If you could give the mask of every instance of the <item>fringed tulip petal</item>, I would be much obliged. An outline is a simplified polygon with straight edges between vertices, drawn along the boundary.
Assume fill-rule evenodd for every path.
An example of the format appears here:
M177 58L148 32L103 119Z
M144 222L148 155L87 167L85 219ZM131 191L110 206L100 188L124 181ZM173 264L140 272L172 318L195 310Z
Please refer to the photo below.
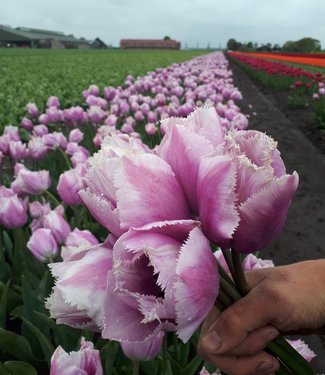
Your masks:
M189 217L189 213L183 192L172 171L171 167L162 159L154 155L145 154L135 156L131 159L127 157L123 159L123 165L117 171L115 177L115 184L117 187L117 206L120 216L122 228L137 227L150 223L158 221L182 219Z
M202 229L206 236L220 246L226 241L231 239L234 232L239 222L239 217L235 207L236 196L234 192L236 172L236 169L230 158L226 156L217 156L203 158L200 165L198 180L199 214L202 225Z
M184 126L174 125L165 136L158 150L158 155L168 162L172 169L186 196L187 201L193 212L197 212L197 180L199 167L201 158L212 153L214 149L210 142L205 138L191 131Z
M54 288L54 293L57 289L62 296L65 303L79 311L80 310L85 312L87 317L92 318L98 326L102 326L102 310L107 281L107 275L112 268L112 251L102 245L98 245L84 252L84 256L82 258L79 253L77 261L72 257L67 261L59 263L54 263L50 265L53 276L57 278L56 284ZM60 317L61 313L59 307L55 305L58 295L52 297L50 296L47 302L47 306L51 311L51 315L55 318Z
M237 251L244 253L254 252L263 248L279 233L283 226L285 221L290 203L298 185L298 176L296 172L292 175L285 175L278 179L274 179L263 189L251 197L244 203L239 208L240 217L241 221L236 233L233 246Z
M120 227L120 224L118 210L112 206L111 202L107 200L103 197L95 194L91 192L89 188L82 190L78 192L82 200L87 207L90 212L95 219L97 221L103 226L107 229L115 236L119 237L123 232Z
M219 280L215 257L211 251L209 242L204 236L199 228L192 230L186 243L182 246L180 255L177 264L176 272L178 276L178 280L175 285L176 312L177 316L177 332L179 337L185 342L189 339L205 318L208 312L212 307L219 291Z

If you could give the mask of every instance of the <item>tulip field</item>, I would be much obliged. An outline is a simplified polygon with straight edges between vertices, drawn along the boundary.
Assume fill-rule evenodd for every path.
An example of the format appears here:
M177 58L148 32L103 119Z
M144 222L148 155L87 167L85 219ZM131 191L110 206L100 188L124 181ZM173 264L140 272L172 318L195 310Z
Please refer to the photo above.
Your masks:
M153 69L189 59L194 56L203 53L199 51L169 51L165 52L153 51L87 50L42 50L0 49L0 129L3 129L4 124L18 123L24 114L26 103L34 102L43 112L47 98L54 95L60 98L61 104L64 108L82 103L82 91L94 82L101 88L110 85L116 87L122 84L125 78L129 74L136 76L144 74Z
M24 78L18 74L19 62L11 54L0 56L0 70L9 74L0 74L0 87L6 86L8 91L0 90L0 236L0 374L34 374L195 375L218 374L218 370L201 358L197 351L200 326L213 306L223 311L247 292L242 281L243 271L274 266L272 260L261 259L259 254L281 231L299 181L298 173L287 173L275 139L249 127L249 117L238 107L243 94L235 87L225 54L217 52L196 56L189 53L120 52L116 55L98 52L98 66L87 66L87 52L78 54L61 68L55 63L38 73L34 66L43 55L37 50L23 71ZM316 356L302 340L288 341L279 335L267 348L269 352L281 360L281 374L315 374L308 363ZM322 89L323 76L304 73L305 79Z
M302 56L295 54L278 54L256 53L248 53L228 52L228 55L236 61L240 62L241 66L253 77L262 82L265 86L273 88L277 90L288 91L288 105L293 108L302 108L310 106L313 109L315 117L321 130L325 130L325 72L324 68L325 62L325 54L302 54Z

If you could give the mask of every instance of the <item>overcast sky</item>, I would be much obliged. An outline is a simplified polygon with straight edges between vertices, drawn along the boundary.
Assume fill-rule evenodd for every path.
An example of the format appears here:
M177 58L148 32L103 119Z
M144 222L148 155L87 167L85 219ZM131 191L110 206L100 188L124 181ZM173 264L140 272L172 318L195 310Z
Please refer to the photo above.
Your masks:
M320 40L323 48L325 48L325 0L78 0L0 0L0 24L8 25L14 27L20 26L38 28L59 31L88 39L100 38L107 43L117 47L121 38L162 38L167 35L181 42L183 47L207 47L208 43L212 47L225 46L228 39L233 38L241 42L276 43L281 45L288 40L297 40L303 37L310 37Z

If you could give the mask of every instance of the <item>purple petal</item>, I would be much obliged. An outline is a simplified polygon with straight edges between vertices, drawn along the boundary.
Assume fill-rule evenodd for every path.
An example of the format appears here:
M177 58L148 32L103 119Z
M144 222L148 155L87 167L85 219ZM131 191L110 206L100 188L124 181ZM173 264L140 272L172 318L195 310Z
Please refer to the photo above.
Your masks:
M230 158L225 156L217 156L213 157L207 157L202 159L200 166L198 181L199 213L203 231L207 237L221 247L224 242L232 238L234 231L238 224L239 220L238 214L235 207L236 196L234 191L236 179L236 169L234 164Z
M262 249L266 246L273 240L283 227L292 198L298 186L298 176L296 172L292 175L285 175L278 179L273 180L262 190L250 198L239 207L240 219L240 224L235 233L234 240L234 247L238 252L248 253L257 251Z
M197 109L188 116L187 121L187 127L191 130L203 136L210 141L213 146L217 146L223 142L224 137L221 125L215 108L211 107L203 107Z
M105 323L101 337L119 341L135 341L139 342L143 341L148 337L152 335L161 324L157 320L147 323L142 323L143 315L139 310L131 307L134 303L135 297L129 294L118 292L115 287L115 281L111 274L109 275L108 282L108 286L106 294L104 307Z
M78 192L82 200L92 215L95 219L97 221L111 232L114 236L119 237L123 232L120 227L120 224L118 210L112 206L112 204L102 196L97 195L91 192L89 188L82 190Z
M177 179L186 195L188 203L192 209L193 212L197 212L197 180L200 162L201 157L211 154L214 150L210 142L205 138L189 130L183 126L178 125L174 125L165 136L157 152L159 156L163 158L172 167Z
M191 231L188 239L182 247L180 256L177 265L176 272L179 278L175 286L176 309L177 315L177 332L179 337L186 342L202 322L212 307L218 294L219 288L219 280L217 266L215 258L210 248L209 242L198 227Z
M119 211L121 220L121 227L127 229L130 227L139 227L148 223L167 220L185 219L189 217L189 212L183 192L175 177L170 166L162 159L154 155L147 154L135 155L132 159L124 157L122 167L117 170L115 177L115 183L118 188L117 193L117 207Z
M142 361L147 361L152 359L157 356L160 350L164 336L164 331L158 331L158 332L146 339L145 341L136 343L132 342L121 342L121 346L126 356L133 360Z
M65 262L53 263L50 266L53 276L57 278L56 284L54 290L58 290L67 304L80 310L87 311L88 316L94 318L100 326L102 322L102 309L107 281L107 276L112 268L112 250L100 245L98 245L84 252L84 257L80 258L80 254L78 260L70 260ZM52 300L50 295L47 304L52 312L52 316L56 315L55 311L59 310L55 304L56 296Z

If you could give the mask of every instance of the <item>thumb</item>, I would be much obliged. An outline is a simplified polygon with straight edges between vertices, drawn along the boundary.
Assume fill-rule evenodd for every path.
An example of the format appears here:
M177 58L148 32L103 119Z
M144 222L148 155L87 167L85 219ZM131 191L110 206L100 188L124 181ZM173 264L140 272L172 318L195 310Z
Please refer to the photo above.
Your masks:
M274 294L271 289L269 290L260 286L265 278L263 270L259 270L246 273L247 279L249 286L253 288L246 296L237 301L221 313L214 322L205 330L201 339L203 347L216 354L223 354L240 345L247 338L249 334L265 326L270 322L276 321L278 312L281 307L276 301Z

